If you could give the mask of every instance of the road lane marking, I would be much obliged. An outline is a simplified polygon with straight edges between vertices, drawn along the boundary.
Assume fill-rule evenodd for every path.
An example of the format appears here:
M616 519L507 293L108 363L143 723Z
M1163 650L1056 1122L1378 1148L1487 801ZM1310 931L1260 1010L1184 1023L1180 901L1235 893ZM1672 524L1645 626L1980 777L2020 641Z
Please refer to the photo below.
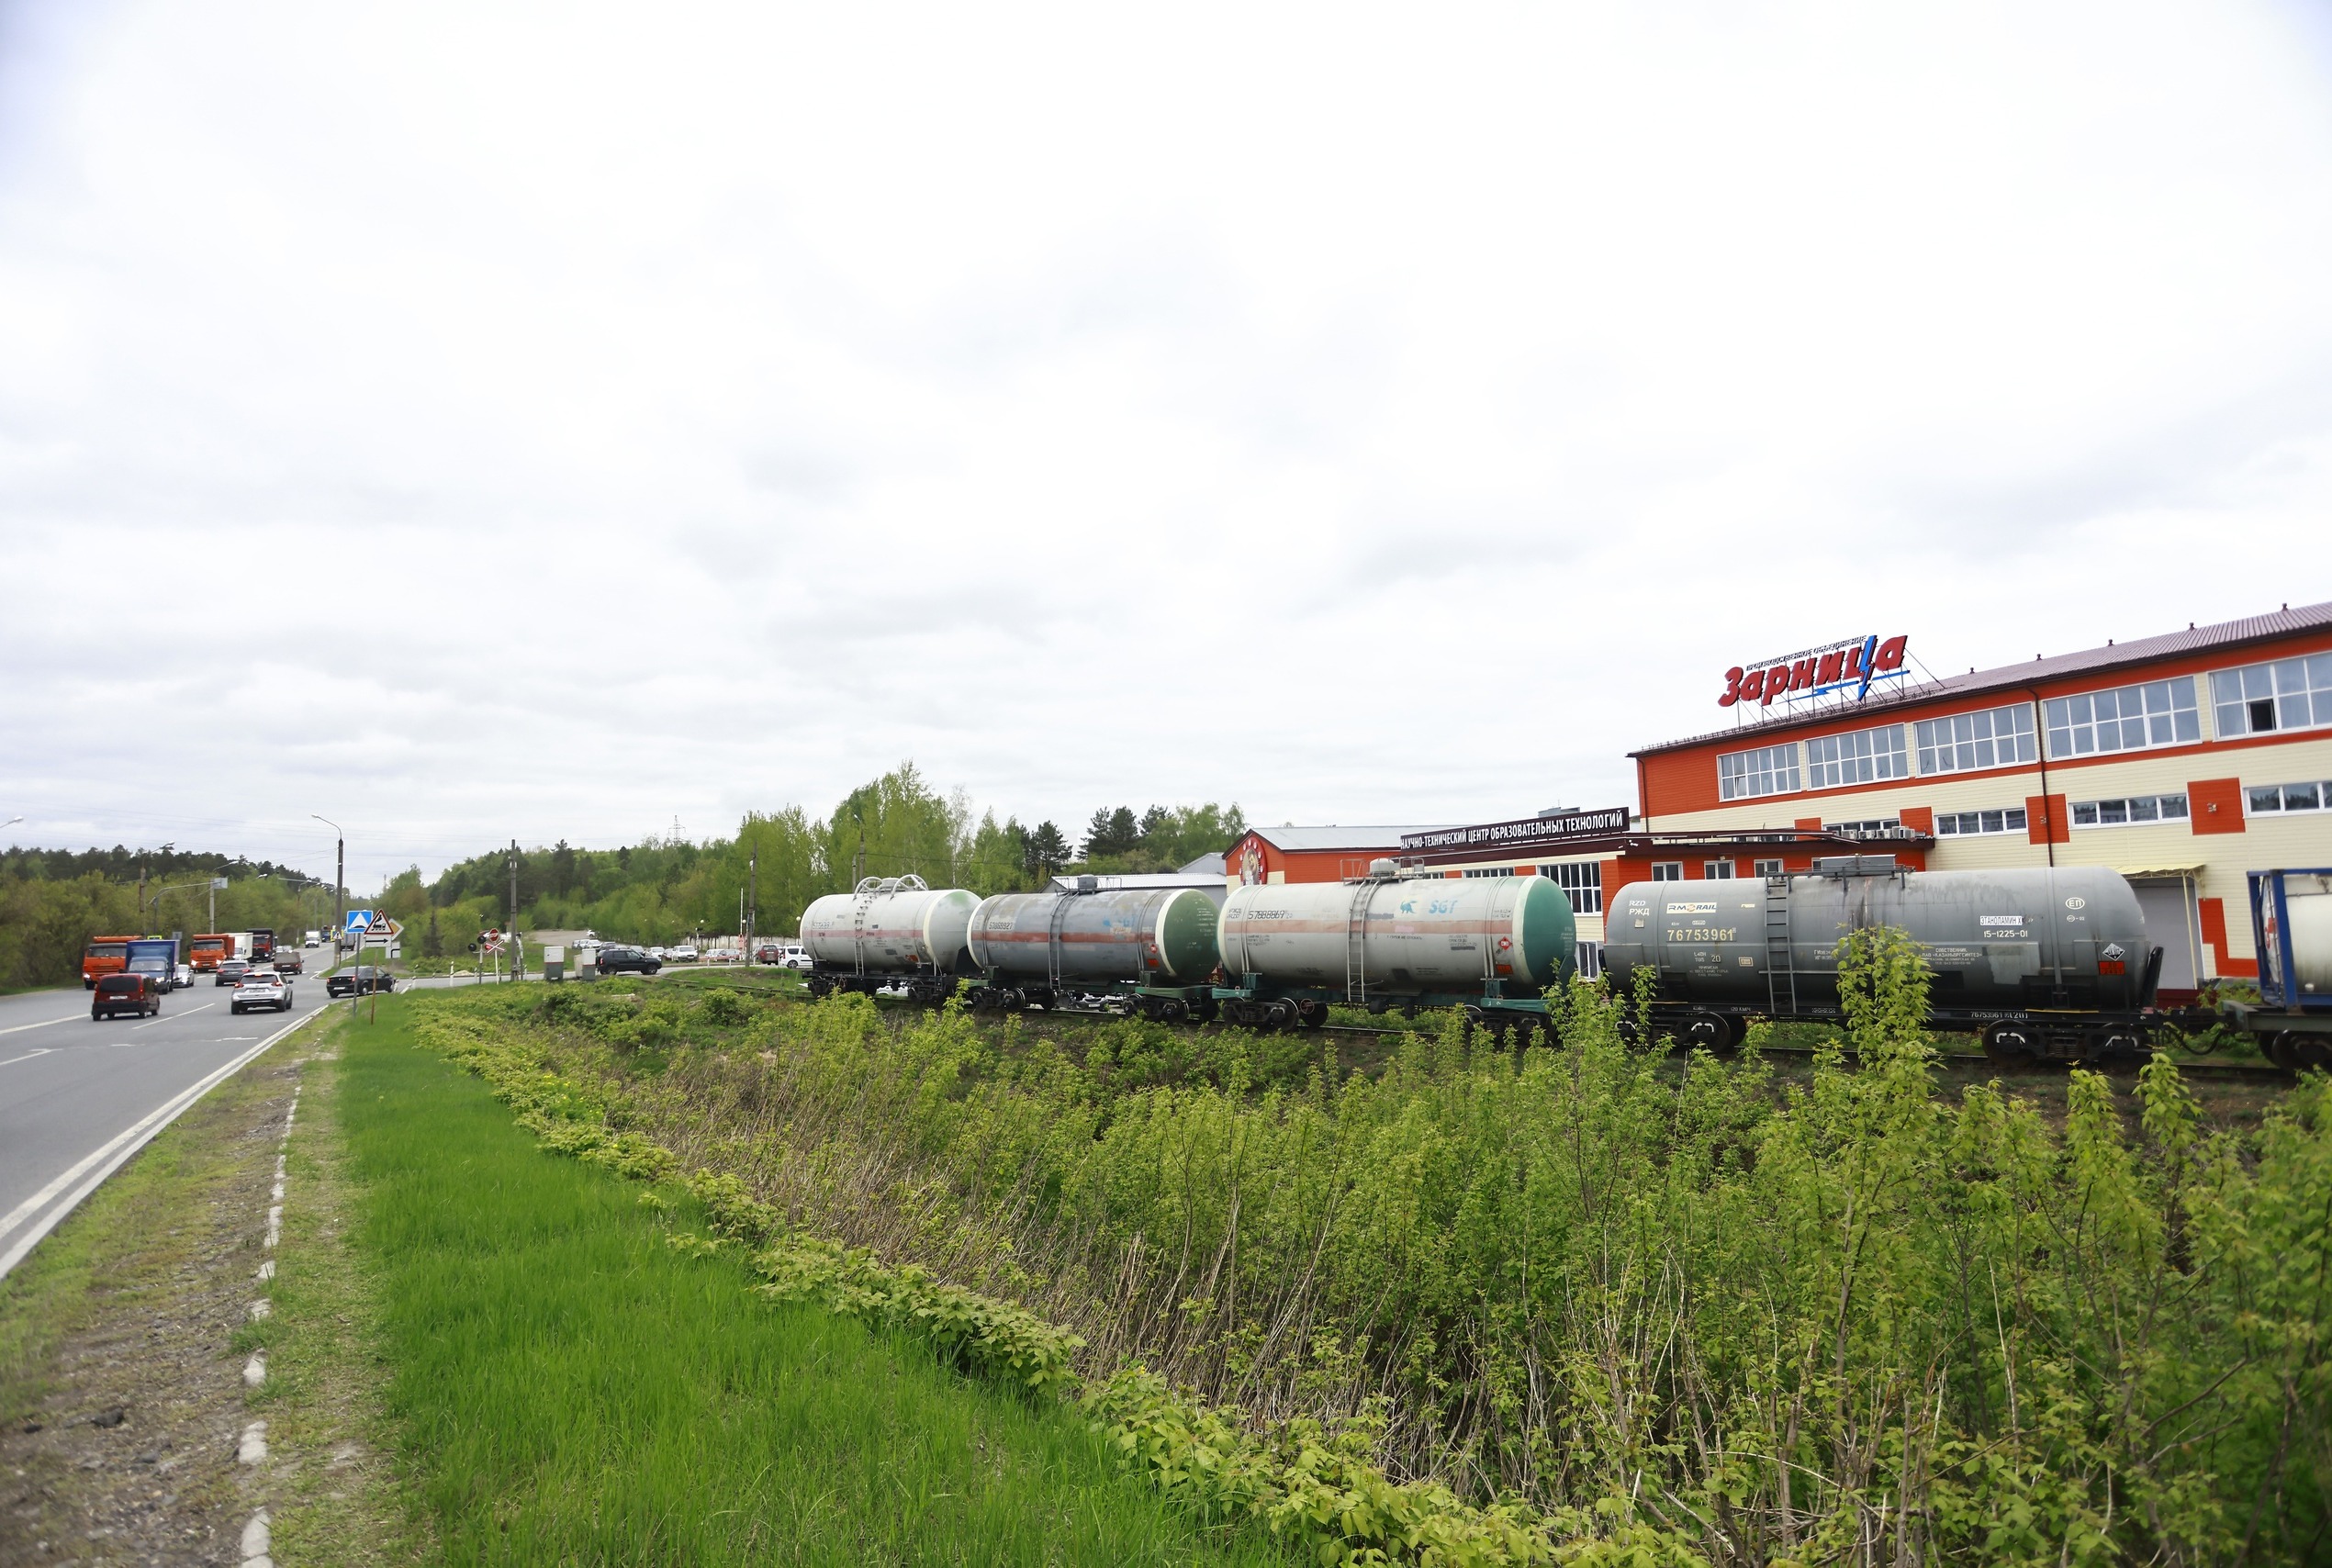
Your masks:
M0 1061L0 1067L4 1067L48 1054L51 1054L59 1047L39 1047L17 1057Z
M290 1023L186 1090L88 1155L0 1219L0 1239L23 1226L26 1232L0 1252L0 1278L4 1278L59 1222L127 1159L219 1083L232 1075L288 1033L320 1014L313 1012ZM60 1194L65 1194L62 1204L55 1204Z
M61 1017L29 1024L20 1025L0 1029L0 1035L11 1034L48 1026L79 1017L79 1013Z
M194 1013L199 1012L217 1004L215 1001L212 1002L200 1004L188 1009L183 1014L171 1014L172 1017L190 1015ZM158 1016L148 1023L132 1026L138 1029L154 1026L167 1021L163 1016Z

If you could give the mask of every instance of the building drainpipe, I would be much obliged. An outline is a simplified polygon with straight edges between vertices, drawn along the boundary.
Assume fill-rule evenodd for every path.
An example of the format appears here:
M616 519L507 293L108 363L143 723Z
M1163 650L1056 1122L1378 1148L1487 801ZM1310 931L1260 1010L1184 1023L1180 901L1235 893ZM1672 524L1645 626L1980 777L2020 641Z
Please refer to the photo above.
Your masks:
M2031 697L2035 727L2035 746L2041 779L2043 810L2046 814L2051 811L2046 753L2046 730L2040 696L2035 689L2027 687L2026 690ZM2045 823L2044 841L2047 866L2054 869L2054 824L2053 818Z

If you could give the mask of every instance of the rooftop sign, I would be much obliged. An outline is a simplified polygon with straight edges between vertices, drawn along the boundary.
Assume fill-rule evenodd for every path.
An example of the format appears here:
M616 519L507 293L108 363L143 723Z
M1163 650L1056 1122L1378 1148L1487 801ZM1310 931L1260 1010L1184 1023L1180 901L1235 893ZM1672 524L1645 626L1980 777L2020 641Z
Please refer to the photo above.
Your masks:
M1899 634L1883 641L1872 634L1731 668L1725 672L1726 689L1717 700L1721 708L1753 702L1767 708L1777 699L1792 704L1830 697L1861 702L1875 683L1906 679L1907 636Z
M1402 846L1407 851L1420 852L1482 846L1492 847L1510 843L1543 844L1564 839L1601 837L1628 832L1631 813L1625 806L1402 834Z

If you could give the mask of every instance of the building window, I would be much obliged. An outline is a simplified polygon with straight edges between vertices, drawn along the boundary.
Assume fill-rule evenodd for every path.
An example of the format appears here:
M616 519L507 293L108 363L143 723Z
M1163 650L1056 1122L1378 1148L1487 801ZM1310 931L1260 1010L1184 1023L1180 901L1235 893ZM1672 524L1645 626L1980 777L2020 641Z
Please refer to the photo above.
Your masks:
M1914 727L1919 773L1923 775L1993 768L2037 760L2031 710L2020 705L1917 722Z
M2248 734L2332 724L2332 652L2213 673L2212 677L2216 734L2222 739Z
M2049 751L2053 757L2069 757L2191 743L2200 740L2194 678L2182 678L2047 700L2046 707Z
M1956 835L1962 836L2028 832L2026 808L2017 807L1986 811L1977 811L1956 813L1938 813L1934 823L1937 836Z
M1838 835L1859 838L1879 838L1902 836L1902 829L1899 817L1846 822L1826 823L1823 831Z
M1575 963L1578 975L1583 979L1593 980L1600 977L1603 971L1600 958L1602 944L1583 940L1576 943Z
M1897 725L1815 738L1806 742L1806 778L1808 789L1826 789L1908 778L1903 725Z
M2121 825L2172 821L2182 822L2189 818L2188 797L2181 793L2073 802L2071 806L2072 824L2077 827Z
M1718 756L1721 798L1727 801L1748 799L1799 790L1799 749L1795 742Z
M1600 862L1545 864L1539 868L1540 874L1553 879L1568 897L1574 915L1603 913L1603 896Z
M1774 878L1785 875L1784 862L1779 859L1759 859L1755 862L1755 874L1761 878Z
M1660 862L1652 864L1652 879L1653 882L1679 881L1683 879L1683 866L1681 862Z
M2251 813L2281 813L2297 812L2315 812L2332 808L2332 781L2314 781L2303 783L2249 788L2247 791L2248 808Z
M1517 868L1509 867L1466 868L1461 874L1463 879L1507 878L1519 874Z
M1710 879L1732 879L1736 874L1736 863L1731 859L1711 859L1703 861L1703 878Z

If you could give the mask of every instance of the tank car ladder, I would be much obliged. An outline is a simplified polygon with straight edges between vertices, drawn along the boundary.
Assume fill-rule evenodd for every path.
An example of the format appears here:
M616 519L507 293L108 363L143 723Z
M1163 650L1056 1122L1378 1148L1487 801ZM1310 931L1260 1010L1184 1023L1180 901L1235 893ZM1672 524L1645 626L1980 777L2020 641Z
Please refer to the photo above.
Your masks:
M1766 977L1768 983L1769 1017L1793 1015L1799 1008L1790 935L1788 895L1789 878L1786 874L1766 878L1765 916L1766 920Z
M1363 877L1358 882L1348 908L1345 947L1346 999L1351 1005L1365 1005L1366 1000L1365 924L1378 883L1374 878Z

